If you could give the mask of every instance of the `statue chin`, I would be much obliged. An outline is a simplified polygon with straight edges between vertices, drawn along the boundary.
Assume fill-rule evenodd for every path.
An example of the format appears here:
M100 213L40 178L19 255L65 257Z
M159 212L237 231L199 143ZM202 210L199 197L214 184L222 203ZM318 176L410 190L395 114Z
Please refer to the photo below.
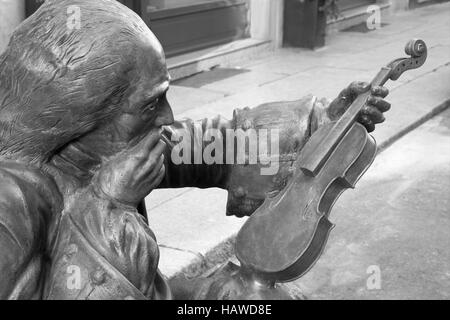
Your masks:
M226 211L227 216L233 216L240 217L249 216L259 208L264 202L264 198L260 199L245 198L237 199L229 194L228 199Z

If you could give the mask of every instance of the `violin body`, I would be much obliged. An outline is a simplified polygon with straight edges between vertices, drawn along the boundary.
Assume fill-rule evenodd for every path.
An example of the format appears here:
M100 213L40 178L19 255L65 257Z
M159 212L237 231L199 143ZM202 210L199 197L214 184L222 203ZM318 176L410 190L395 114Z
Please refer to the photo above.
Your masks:
M287 185L277 196L267 199L246 222L237 235L235 249L236 255L241 264L241 273L270 283L291 281L300 277L312 267L322 253L333 225L329 219L330 211L342 192L349 188L354 188L357 182L371 165L376 155L376 142L363 126L357 122L360 112L370 95L369 91L359 95L337 121L323 126L315 132L303 148L294 164L295 172L293 177ZM389 80L396 81L406 70L417 69L423 65L427 57L427 49L425 41L414 39L406 43L405 52L409 57L396 59L380 69L372 81L371 86L382 86Z
M373 162L376 154L376 143L363 126L357 123L349 130L322 168L319 174L315 177L307 174L301 168L302 153L312 152L335 123L331 123L320 128L312 137L304 147L295 164L295 173L284 192L271 199L267 199L264 203L249 219L238 234L236 256L244 266L256 273L263 279L284 282L294 280L306 273L319 257L325 245L333 225L328 219L332 207L342 192L349 188L354 188L356 183Z

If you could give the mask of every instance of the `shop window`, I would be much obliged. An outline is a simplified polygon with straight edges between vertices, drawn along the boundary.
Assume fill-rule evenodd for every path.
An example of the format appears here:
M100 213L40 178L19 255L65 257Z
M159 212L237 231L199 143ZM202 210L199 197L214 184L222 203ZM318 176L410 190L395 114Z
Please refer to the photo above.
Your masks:
M340 11L350 10L355 8L364 6L368 6L377 2L374 0L339 0L338 3L338 4Z
M143 19L155 34L161 42L165 50L167 56L171 56L197 50L206 48L244 38L248 36L248 0L125 0L120 2L122 2L137 12Z

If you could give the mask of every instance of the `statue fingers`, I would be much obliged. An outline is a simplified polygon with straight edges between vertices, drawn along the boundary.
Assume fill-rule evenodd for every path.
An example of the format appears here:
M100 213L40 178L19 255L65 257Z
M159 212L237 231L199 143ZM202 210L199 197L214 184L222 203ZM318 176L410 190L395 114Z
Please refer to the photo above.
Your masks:
M335 117L339 117L342 113L346 111L349 106L351 105L358 95L366 91L370 88L370 84L363 82L354 81L356 82L353 82L339 93L338 97L332 102L329 109L331 114Z
M367 91L370 89L370 83L358 81L355 81L351 83L348 88L353 98L356 98L358 95Z
M359 118L359 122L366 127L367 131L369 132L373 132L375 129L375 124L374 124L369 116L364 114L361 114Z
M382 98L380 97L374 96L372 96L368 98L367 103L368 105L377 109L382 113L387 111L390 110L391 106L391 104Z
M144 161L148 158L155 148L160 142L161 137L161 133L159 129L152 129L133 149L140 158Z
M164 165L163 163L159 169L152 172L146 179L144 183L144 187L147 191L149 193L160 185L163 180L165 176L165 170L166 170Z
M374 124L381 123L385 121L385 118L383 114L378 108L368 105L367 105L362 109L361 113L369 118Z
M140 173L144 179L151 179L155 178L156 175L160 169L160 168L164 166L165 156L161 153L156 153L160 150L156 151L155 150L155 154L152 154L149 158L147 162L143 165L141 171L140 169Z
M374 86L371 91L372 93L372 95L377 96L383 98L387 97L389 93L389 89L385 88L387 87L379 86Z

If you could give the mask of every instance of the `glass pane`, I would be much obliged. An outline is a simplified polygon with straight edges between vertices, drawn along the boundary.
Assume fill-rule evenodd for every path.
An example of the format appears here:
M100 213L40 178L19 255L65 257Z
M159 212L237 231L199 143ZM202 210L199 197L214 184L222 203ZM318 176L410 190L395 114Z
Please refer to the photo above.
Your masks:
M217 0L148 0L148 4L147 9L149 11L153 11L157 10L174 8L181 7L186 7L199 4L213 2L217 2Z
M376 1L374 0L339 0L338 3L339 8L343 11L346 10L352 9L357 7L368 6L368 5L376 3Z

